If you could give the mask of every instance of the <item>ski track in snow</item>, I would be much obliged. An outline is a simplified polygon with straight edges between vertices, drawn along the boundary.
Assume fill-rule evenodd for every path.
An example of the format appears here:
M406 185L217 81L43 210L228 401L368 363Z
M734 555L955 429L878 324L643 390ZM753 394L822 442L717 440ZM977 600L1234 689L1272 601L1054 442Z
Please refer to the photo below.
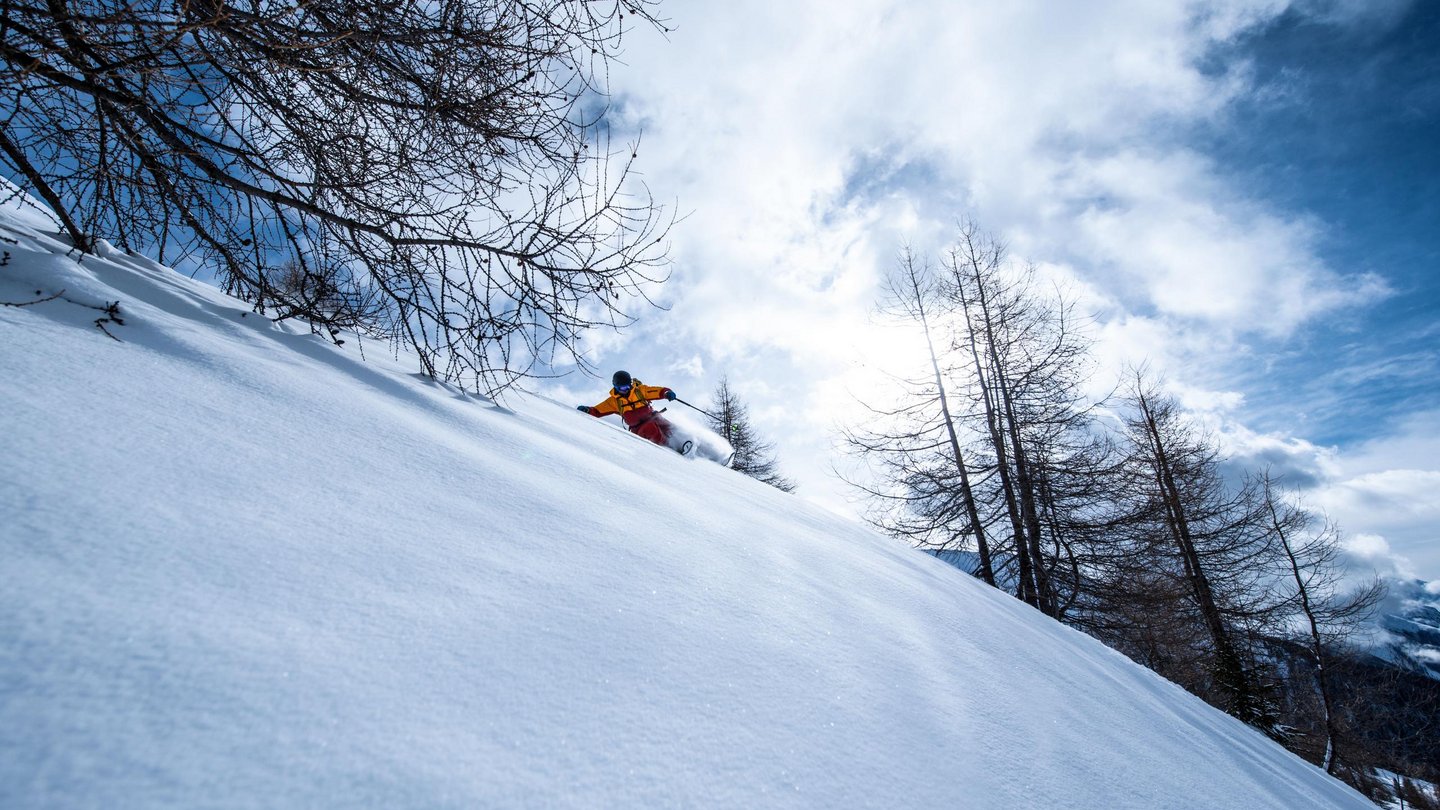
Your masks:
M422 378L379 345L337 347L297 326L272 323L210 287L110 247L79 261L34 222L0 213L10 263L0 269L0 301L23 302L64 289L68 300L0 309L0 552L0 807L528 807L1371 808L1362 797L1253 731L1101 645L940 562L735 472L668 453L547 399L515 393L498 403ZM93 305L118 300L124 323L100 332Z

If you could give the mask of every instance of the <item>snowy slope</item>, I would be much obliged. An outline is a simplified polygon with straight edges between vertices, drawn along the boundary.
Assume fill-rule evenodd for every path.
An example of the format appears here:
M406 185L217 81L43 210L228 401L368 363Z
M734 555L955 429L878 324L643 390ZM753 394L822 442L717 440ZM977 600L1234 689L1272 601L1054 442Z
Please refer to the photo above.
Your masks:
M424 380L371 344L362 363L355 339L340 347L264 320L212 289L144 260L113 253L76 264L59 242L10 217L0 222L10 260L0 271L0 301L26 302L64 289L64 299L0 312L0 807L533 807L1370 808L1360 795L1114 652L937 561L739 474L659 449L547 399L517 395L502 405ZM102 334L85 304L117 300L125 322Z

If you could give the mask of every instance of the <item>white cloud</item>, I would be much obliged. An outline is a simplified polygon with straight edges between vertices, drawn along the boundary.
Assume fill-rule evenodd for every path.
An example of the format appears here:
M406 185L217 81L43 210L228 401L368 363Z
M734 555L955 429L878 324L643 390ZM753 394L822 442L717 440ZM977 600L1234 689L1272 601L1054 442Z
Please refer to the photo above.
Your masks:
M1400 568L1407 574L1440 581L1440 499L1440 410L1414 414L1389 426L1374 439L1332 456L1333 466L1325 485L1311 493L1313 502L1333 517L1343 529L1383 536L1404 561Z
M1390 525L1401 523L1427 522L1440 527L1440 499L1434 496L1440 489L1440 470L1391 469L1357 476L1335 483L1326 495L1332 509L1349 513L1366 512L1378 513L1366 520L1367 525Z
M668 4L675 30L669 37L635 35L614 80L617 121L645 133L639 162L653 191L690 215L675 232L675 275L661 294L670 311L646 315L633 341L591 343L592 357L601 363L672 364L679 384L708 387L728 372L744 397L775 425L782 463L814 495L839 489L827 476L830 424L859 417L851 392L876 392L876 375L914 359L914 339L870 320L880 279L905 241L925 252L945 240L958 217L971 215L1010 241L1017 258L1039 261L1095 314L1096 355L1105 369L1144 361L1189 388L1188 398L1218 409L1236 406L1241 392L1220 390L1202 374L1208 361L1233 356L1247 331L1283 334L1329 310L1386 294L1376 280L1343 278L1316 256L1320 225L1253 198L1185 144L1180 134L1196 123L1223 124L1229 104L1250 91L1248 65L1199 68L1202 56L1285 11L1282 0L1216 0L1181 4L1110 0L1082 4L872 0ZM1355 4L1325 4L1326 15Z
M1120 1L1087 5L875 2L679 6L670 42L629 57L634 69L617 77L629 113L646 128L645 166L656 178L679 179L674 192L694 212L678 245L686 286L674 293L676 312L693 338L734 354L758 345L822 359L873 296L873 281L904 237L919 232L930 241L959 215L976 211L988 228L1020 235L1016 247L1033 257L1076 263L1132 309L1199 321L1197 328L1289 330L1318 313L1378 291L1373 285L1346 285L1314 256L1315 224L1268 209L1225 182L1204 158L1170 142L1173 124L1213 119L1246 87L1242 70L1216 74L1195 65L1206 49L1281 11L1284 4L1266 1L1179 5Z
M1132 150L1097 160L1086 160L1070 173L1068 195L1085 206L1075 214L1073 232L1079 250L1091 256L1102 267L1114 268L1120 284L1138 294L1131 297L1133 304L1153 307L1158 314L1201 321L1206 327L1285 334L1316 315L1350 303L1363 303L1384 291L1367 277L1348 282L1326 268L1315 254L1318 227L1307 221L1273 212L1220 181L1208 160L1187 151L1178 150L1159 155Z
M1389 556L1391 552L1388 542L1382 536L1367 534L1357 534L1347 538L1344 544L1345 550L1351 555L1365 559L1372 559Z
M1345 537L1344 550L1352 563L1372 569L1381 575L1408 580L1416 577L1412 564L1406 557L1394 553L1386 539L1382 536L1370 534L1358 534Z
M678 359L670 364L674 368L692 377L705 377L704 363L702 357L698 354L693 354L687 359Z

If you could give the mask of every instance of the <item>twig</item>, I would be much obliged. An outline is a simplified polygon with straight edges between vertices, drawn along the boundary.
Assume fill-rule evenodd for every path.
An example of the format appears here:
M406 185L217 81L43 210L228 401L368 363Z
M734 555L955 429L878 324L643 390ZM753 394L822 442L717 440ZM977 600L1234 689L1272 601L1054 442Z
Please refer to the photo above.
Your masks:
M106 324L111 323L119 325L125 325L119 309L119 301L106 302L103 306L81 302L65 296L65 290L63 289L52 295L25 302L18 302L0 301L0 306L5 306L19 308L31 306L55 300L61 300L103 313L101 317L95 319L94 325L107 335L118 342L124 342L106 328ZM34 295L43 296L43 291L37 290Z
M103 308L91 305L83 305L104 312L102 316L94 321L96 327L110 337L118 342L123 342L105 327L105 323L114 323L118 325L125 325L119 313L119 300L112 302L107 302Z
M18 308L30 306L62 298L64 291L63 289L55 294L35 300L26 302L18 302L0 301L0 306L5 306ZM42 295L43 291L36 291L35 295Z

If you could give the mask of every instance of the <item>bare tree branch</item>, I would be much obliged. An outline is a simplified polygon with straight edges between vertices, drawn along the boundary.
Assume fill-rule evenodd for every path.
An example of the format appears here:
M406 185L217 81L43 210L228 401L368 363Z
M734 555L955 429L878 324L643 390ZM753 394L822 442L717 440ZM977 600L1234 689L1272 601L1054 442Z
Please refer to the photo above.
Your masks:
M419 5L401 0L231 4L214 0L8 0L0 11L0 74L9 112L0 120L0 164L10 178L48 203L81 250L88 234L104 235L124 247L210 269L226 289L279 318L298 317L328 329L359 328L413 347L425 370L494 392L560 361L577 361L582 334L596 325L623 326L667 274L665 235L673 222L634 176L639 136L624 146L606 102L606 69L635 25L663 29L652 0L447 0Z

